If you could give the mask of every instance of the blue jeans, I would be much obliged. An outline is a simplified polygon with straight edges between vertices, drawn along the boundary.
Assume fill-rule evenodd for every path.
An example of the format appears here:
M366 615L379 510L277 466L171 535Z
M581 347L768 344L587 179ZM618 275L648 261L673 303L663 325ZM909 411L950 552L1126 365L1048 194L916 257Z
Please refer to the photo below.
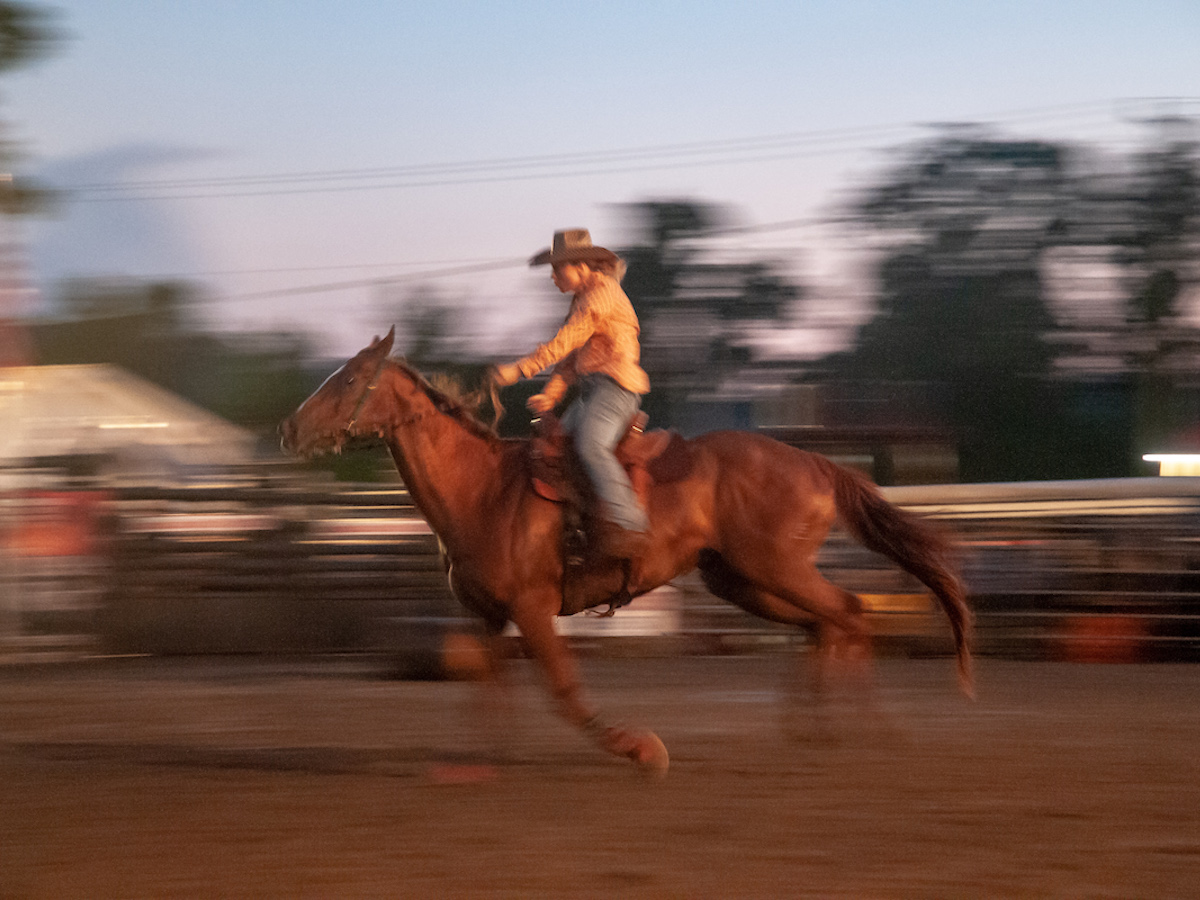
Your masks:
M649 527L647 517L623 468L614 455L615 448L640 407L640 395L623 388L608 376L593 374L582 379L582 395L567 411L563 419L563 427L573 435L577 452L588 474L593 488L605 507L602 514L616 524L631 531L646 531Z

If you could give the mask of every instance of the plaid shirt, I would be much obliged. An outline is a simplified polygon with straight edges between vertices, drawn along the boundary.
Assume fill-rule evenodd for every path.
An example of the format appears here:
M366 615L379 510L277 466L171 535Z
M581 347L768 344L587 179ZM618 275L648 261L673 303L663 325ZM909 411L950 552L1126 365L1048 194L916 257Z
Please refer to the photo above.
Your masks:
M646 394L650 388L648 376L640 366L639 324L629 299L615 279L597 272L588 284L574 295L567 318L555 336L515 364L525 378L531 377L551 365L555 365L554 373L544 392L555 400L560 399L570 383L580 377L597 373L608 375L624 388L638 394Z

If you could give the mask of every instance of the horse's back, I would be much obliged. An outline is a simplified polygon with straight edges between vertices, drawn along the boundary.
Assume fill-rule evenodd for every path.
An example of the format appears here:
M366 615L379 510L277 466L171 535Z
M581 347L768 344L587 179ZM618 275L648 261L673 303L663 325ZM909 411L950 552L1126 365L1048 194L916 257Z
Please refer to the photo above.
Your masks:
M821 543L838 516L834 487L836 466L825 458L752 432L722 431L701 435L691 441L698 469L709 483L707 492L710 499L711 548L728 555L731 563L741 558L774 559L776 554L808 553Z
M702 457L709 457L715 464L715 477L734 483L746 482L762 486L772 485L790 493L795 490L811 493L832 490L835 464L820 455L796 448L769 437L753 432L725 430L707 433L691 440L693 452Z

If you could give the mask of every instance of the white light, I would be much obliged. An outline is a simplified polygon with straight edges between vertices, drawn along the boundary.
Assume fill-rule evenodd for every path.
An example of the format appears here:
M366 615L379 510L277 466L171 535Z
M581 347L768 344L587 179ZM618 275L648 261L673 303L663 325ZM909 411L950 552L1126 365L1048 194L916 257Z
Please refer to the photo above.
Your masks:
M100 423L98 427L104 430L133 429L150 429L169 428L169 422L141 422L139 423Z
M1143 461L1160 463L1160 476L1200 476L1200 453L1159 453L1157 454L1146 454L1142 456Z

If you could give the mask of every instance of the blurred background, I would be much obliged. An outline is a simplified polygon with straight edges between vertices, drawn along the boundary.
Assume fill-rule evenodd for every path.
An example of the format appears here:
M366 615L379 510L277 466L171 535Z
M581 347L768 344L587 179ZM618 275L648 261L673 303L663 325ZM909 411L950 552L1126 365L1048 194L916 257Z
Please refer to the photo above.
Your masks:
M1200 646L1200 562L1196 553L1200 426L1200 99L1195 47L1200 7L1173 1L980 5L945 3L606 4L570 12L551 4L78 2L0 4L0 533L3 537L0 645L9 659L58 654L385 651L414 673L443 666L446 635L468 630L444 587L433 543L384 455L366 450L301 466L280 456L275 426L344 359L395 323L398 347L418 368L476 385L487 365L523 354L553 333L567 303L527 260L557 229L582 226L629 262L625 286L641 321L651 423L693 435L717 428L757 429L867 471L896 501L942 521L959 534L984 652L1076 658L1194 658ZM609 620L565 623L580 643L603 637L706 652L781 645L794 639L714 603L685 582ZM945 652L948 646L924 594L873 558L836 539L826 550L826 573L865 597L886 640L905 653ZM502 427L515 436L527 426L514 411ZM515 412L534 384L507 398Z

